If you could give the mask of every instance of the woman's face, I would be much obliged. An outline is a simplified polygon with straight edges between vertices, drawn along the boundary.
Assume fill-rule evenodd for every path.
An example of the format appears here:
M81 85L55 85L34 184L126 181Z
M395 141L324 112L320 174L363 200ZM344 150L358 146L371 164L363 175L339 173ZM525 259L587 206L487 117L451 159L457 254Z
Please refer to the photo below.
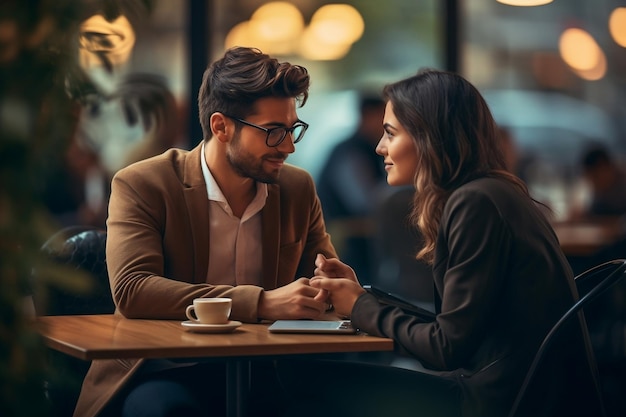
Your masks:
M387 173L387 183L392 186L413 185L414 177L417 168L418 158L415 145L414 140L404 128L400 124L396 118L393 109L392 103L389 101L386 106L383 122L384 133L376 148L376 153L384 157L385 169Z

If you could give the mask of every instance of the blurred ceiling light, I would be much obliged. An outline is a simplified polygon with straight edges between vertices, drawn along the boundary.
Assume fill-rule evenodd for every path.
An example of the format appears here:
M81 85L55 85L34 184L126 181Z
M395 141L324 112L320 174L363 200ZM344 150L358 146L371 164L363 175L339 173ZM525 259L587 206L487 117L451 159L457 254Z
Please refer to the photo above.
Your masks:
M364 31L364 22L362 17L358 11L352 6L345 4L330 4L320 7L312 16L309 29L315 32L315 37L321 39L327 44L351 44L357 41L362 35Z
M595 81L600 79L604 77L607 71L607 60L605 54L601 53L594 67L590 69L586 70L578 70L574 69L574 72L580 77L586 80L591 81Z
M611 14L609 20L609 28L611 35L616 43L622 47L626 47L626 7L617 7Z
M360 39L364 32L364 21L359 12L352 6L345 4L328 4L321 7L313 14L310 24L305 28L303 16L297 7L288 2L278 1L268 3L261 6L255 11L249 20L238 24L231 29L225 38L225 47L242 46L256 47L268 54L283 55L293 54L298 46L298 54L307 59L314 60L335 60L340 59L348 53L353 43Z
M559 51L563 60L572 68L579 71L587 71L598 67L600 60L602 59L603 53L593 37L587 32L581 29L575 28L569 28L562 33L559 40Z
M337 60L343 58L349 51L352 44L350 43L327 42L327 40L320 36L318 31L308 27L301 38L298 52L303 58L311 60Z
M256 47L262 50L261 46L253 38L249 29L250 23L249 21L244 21L232 27L226 36L225 41L225 48L227 49L235 46Z
M301 35L304 29L304 20L299 10L292 4L285 2L270 2L258 8L253 14L250 20L238 24L231 29L227 35L225 41L226 48L241 46L256 47L268 54L285 55L293 52L297 40Z
M277 42L291 40L299 36L303 30L304 26L304 20L301 13L296 6L286 2L270 2L259 7L253 14L250 20L255 35L260 37L265 41Z
M554 0L496 0L499 2L503 4L514 6L535 6L544 5L552 2Z

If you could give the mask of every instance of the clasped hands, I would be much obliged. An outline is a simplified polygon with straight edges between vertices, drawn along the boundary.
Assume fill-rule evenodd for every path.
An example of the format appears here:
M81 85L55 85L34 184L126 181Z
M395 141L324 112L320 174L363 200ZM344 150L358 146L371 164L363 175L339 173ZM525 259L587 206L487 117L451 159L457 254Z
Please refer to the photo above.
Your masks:
M309 285L320 290L315 299L320 300L324 300L334 307L334 312L341 317L350 317L352 309L357 298L365 291L361 286L353 269L346 264L335 258L327 259L322 254L318 254L315 261L316 268L314 272L314 276L309 280Z
M351 267L335 258L328 259L321 254L317 254L315 262L316 267L313 278L300 278L289 284L275 289L261 292L258 308L258 315L260 319L270 320L285 319L320 319L330 308L334 308L334 314L340 317L349 317L356 299L365 291L359 283L355 273Z

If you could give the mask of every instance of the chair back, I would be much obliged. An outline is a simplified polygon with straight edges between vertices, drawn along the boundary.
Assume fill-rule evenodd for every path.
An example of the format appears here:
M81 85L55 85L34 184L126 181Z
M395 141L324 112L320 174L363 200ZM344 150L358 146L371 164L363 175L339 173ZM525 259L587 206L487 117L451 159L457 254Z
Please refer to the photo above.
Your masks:
M49 262L34 271L33 280L43 280L45 273L46 281L34 284L33 298L36 315L112 314L115 310L109 283L105 257L106 231L101 229L87 226L71 226L60 230L53 235L42 245L41 250ZM50 415L57 417L71 417L77 401L83 381L91 362L69 356L54 350L48 350L48 363L50 371L45 382L46 395L50 403ZM65 285L49 283L50 269L54 269L56 274L62 276L55 278L65 280ZM82 291L78 288L89 288Z
M621 417L626 416L626 398L622 395L626 390L626 280L617 281L606 291L599 295L594 302L584 308L584 315L589 332L592 346L599 373L599 381L607 416L612 417ZM614 268L615 263L620 261L603 262L613 258L604 257L597 262L603 268L593 268L585 274L580 274L576 279L577 288L581 296L592 290L610 269ZM618 255L620 251L614 250L614 255ZM622 245L622 254L626 253Z
M105 249L107 232L98 228L86 226L72 226L60 230L48 239L42 246L41 250L49 259L53 265L69 267L68 272L72 270L83 272L67 279L67 285L48 285L45 294L33 294L37 315L112 314L116 309L112 298L107 271ZM80 291L80 287L89 289Z
M557 339L560 333L567 323L578 317L582 309L587 306L623 279L626 271L626 259L616 259L595 266L582 273L575 278L580 297L561 317L552 327L543 340L533 359L508 415L510 417L516 416L525 397L536 377L541 364L546 358L548 350ZM605 417L606 413L598 380L597 371L595 360L591 354L594 380L592 384L596 392L589 394L598 400L598 417ZM589 332L585 325L584 332Z

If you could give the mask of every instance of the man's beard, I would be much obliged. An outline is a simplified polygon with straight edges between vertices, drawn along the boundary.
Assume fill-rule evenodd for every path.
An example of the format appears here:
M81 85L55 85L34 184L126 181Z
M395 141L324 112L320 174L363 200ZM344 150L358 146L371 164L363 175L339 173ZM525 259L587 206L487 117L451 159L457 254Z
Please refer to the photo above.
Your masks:
M258 182L273 184L278 181L280 170L269 172L264 171L263 166L263 162L266 157L286 159L286 155L279 152L272 156L264 155L261 159L244 151L240 145L239 134L232 139L231 146L226 155L229 163L238 175L246 178L250 178Z

